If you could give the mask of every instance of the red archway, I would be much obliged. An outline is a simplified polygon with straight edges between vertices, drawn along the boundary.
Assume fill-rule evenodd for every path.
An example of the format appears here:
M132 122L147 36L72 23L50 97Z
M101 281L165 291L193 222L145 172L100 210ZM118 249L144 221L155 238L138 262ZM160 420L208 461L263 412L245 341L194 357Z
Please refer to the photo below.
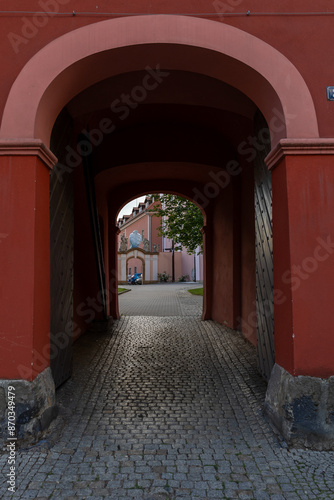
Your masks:
M123 18L105 21L80 28L58 38L38 52L25 66L12 86L5 108L0 131L2 139L27 138L39 138L48 146L53 125L58 114L66 103L90 85L117 74L142 69L151 64L172 69L179 69L201 73L223 81L243 92L261 109L271 129L274 146L282 137L314 138L319 136L316 114L311 94L301 75L292 63L278 51L263 41L234 27L198 18L172 15L152 15ZM274 111L281 113L280 125L277 125L278 118ZM26 87L31 89L26 100ZM134 47L136 55L131 57Z
M5 210L0 212L1 229L8 237L2 248L6 296L0 307L3 314L1 347L6 356L1 365L1 377L8 379L21 379L33 381L47 370L50 356L45 348L49 341L50 307L49 292L49 168L57 162L49 149L51 132L57 117L66 104L76 96L96 83L116 75L145 70L159 78L160 71L181 71L202 75L225 83L244 94L265 116L270 129L273 149L267 160L273 172L274 261L276 300L276 367L268 401L268 411L277 425L285 431L285 402L289 400L286 380L294 385L297 375L309 376L319 382L319 377L328 377L334 373L332 350L334 346L334 338L327 333L331 331L330 305L334 297L334 285L329 279L334 268L329 257L333 252L330 236L334 230L333 216L334 204L331 155L334 149L333 139L319 139L317 116L312 96L304 79L292 62L266 42L229 25L186 16L150 15L108 20L80 28L58 38L35 54L21 71L11 88L4 111L0 132L0 150L2 170L5 180L0 186L4 207L10 207L10 218ZM220 197L221 205L207 222L213 226L204 233L213 252L215 234L223 235L219 215L236 206L237 194L231 187L230 197ZM214 301L211 269L208 275L207 317L215 318L222 313L219 300L228 298L227 288ZM172 169L167 172L164 185L173 192L172 182L181 183L182 179ZM299 287L294 287L293 272L306 262L306 273L299 277ZM232 227L230 242L231 260L235 257L234 249L238 242ZM227 323L232 325L235 312L232 306L226 313ZM141 187L136 186L133 194L150 191L146 185ZM109 201L108 212L113 216L115 212L109 200L102 198L102 203ZM110 243L114 243L113 227L109 227ZM236 279L232 271L228 277L233 285ZM114 175L121 168L126 169L124 164L115 166ZM317 274L310 272L310 257ZM125 199L125 193L117 203L117 209ZM199 189L205 187L206 179L199 182ZM317 317L317 336L312 320ZM17 315L17 303L21 304L21 314ZM226 218L224 229L233 223ZM231 267L227 261L225 268L229 273ZM303 387L297 393L303 397ZM154 177L153 183L163 179Z

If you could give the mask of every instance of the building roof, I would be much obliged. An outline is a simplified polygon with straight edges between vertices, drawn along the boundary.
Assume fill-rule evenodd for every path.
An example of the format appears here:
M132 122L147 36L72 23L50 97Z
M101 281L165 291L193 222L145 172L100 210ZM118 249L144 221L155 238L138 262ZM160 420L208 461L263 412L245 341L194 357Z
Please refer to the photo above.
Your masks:
M133 208L132 213L129 215L123 215L123 217L119 218L117 222L117 226L120 227L136 218L138 215L143 213L153 204L152 199L151 197L147 196L146 197L144 202L140 202L138 206Z

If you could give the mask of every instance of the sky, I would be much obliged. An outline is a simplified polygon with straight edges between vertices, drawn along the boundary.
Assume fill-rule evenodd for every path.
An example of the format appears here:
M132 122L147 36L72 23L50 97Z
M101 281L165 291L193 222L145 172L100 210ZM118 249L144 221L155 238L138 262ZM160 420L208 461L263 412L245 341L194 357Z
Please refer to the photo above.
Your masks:
M130 215L132 212L133 207L138 206L139 203L144 201L146 197L147 196L141 196L131 201L126 205L122 208L117 217L117 219L122 217L124 215Z

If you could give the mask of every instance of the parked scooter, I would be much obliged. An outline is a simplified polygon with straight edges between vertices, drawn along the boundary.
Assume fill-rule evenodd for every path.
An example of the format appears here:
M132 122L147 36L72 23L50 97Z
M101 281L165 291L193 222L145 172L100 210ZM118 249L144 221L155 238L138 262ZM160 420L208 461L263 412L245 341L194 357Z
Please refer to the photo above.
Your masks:
M128 281L128 283L132 285L135 284L142 284L142 273L136 273L130 277Z

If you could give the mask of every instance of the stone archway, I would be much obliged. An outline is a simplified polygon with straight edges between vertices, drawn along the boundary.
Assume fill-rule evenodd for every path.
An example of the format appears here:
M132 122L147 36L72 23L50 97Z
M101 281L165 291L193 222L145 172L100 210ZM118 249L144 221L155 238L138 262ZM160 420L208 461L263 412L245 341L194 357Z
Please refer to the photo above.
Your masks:
M156 282L158 281L158 257L157 253L151 252L147 252L139 247L135 249L130 249L125 253L119 252L119 259L121 267L121 283L126 282L127 273L128 269L128 264L129 260L133 258L141 260L143 265L142 269L143 279L143 284L147 283Z
M142 264L142 283L145 284L145 268L146 264L145 259L145 254L143 250L138 248L139 249L130 249L125 252L118 252L118 263L121 273L120 279L118 279L118 283L123 284L127 284L127 279L129 272L129 261L132 259L139 259Z

